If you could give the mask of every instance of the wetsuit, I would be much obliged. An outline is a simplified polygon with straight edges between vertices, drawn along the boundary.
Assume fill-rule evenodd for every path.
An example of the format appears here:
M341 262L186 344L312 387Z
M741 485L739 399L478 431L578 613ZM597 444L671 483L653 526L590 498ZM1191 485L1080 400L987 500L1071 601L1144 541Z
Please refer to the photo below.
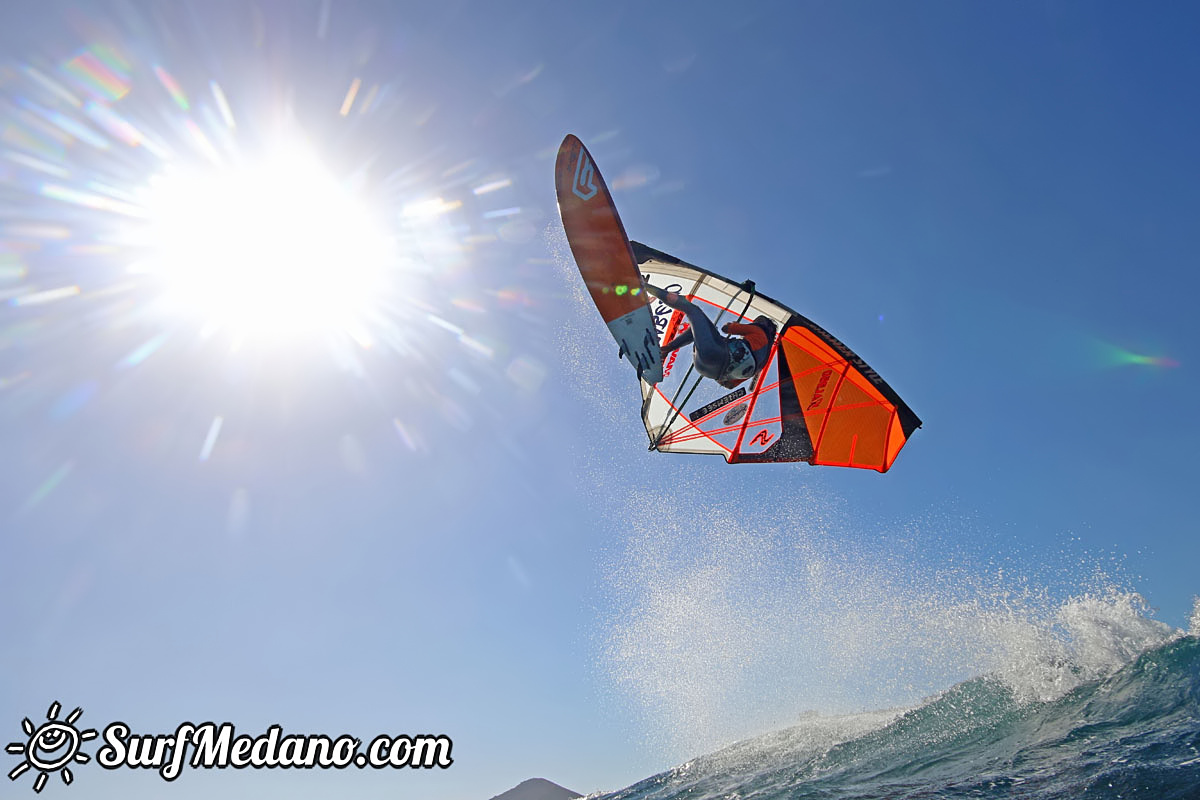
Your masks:
M652 286L647 286L647 291L669 306L683 312L689 320L690 328L662 348L664 355L689 343L693 344L693 360L697 372L731 389L758 372L766 365L775 331L775 324L766 317L760 317L750 324L731 322L722 327L724 331L740 338L729 338L721 335L716 326L701 308L677 293L664 291Z

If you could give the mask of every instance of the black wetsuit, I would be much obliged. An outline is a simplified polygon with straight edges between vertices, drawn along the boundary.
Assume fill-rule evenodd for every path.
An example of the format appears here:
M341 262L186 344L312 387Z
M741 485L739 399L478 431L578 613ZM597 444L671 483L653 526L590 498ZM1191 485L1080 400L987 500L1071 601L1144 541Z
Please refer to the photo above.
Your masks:
M758 347L753 347L746 339L725 337L701 308L677 293L664 291L652 286L647 286L647 291L669 306L684 313L689 320L690 328L662 348L663 355L693 342L693 360L697 372L730 388L746 378L730 379L728 372L747 352L753 354L756 372L765 366L774 336L774 324L763 316L750 325L738 323L728 323L725 329L762 339Z

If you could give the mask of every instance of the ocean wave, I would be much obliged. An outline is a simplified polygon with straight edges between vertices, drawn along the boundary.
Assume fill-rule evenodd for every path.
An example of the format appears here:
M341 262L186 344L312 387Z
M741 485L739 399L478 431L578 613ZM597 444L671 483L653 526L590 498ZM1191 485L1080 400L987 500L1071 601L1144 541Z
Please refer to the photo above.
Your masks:
M994 675L970 679L911 709L831 717L812 715L797 726L738 744L690 762L611 795L612 800L734 800L896 798L1021 797L1038 799L1141 796L1165 800L1200 797L1200 638L1179 634L1133 655L1123 665L1109 669L1144 632L1136 622L1129 628L1096 623L1097 617L1111 620L1112 604L1099 613L1094 600L1084 599L1066 614L1062 624L1071 625L1079 614L1089 620L1064 666L1077 684L1052 700L1025 697L1004 678Z

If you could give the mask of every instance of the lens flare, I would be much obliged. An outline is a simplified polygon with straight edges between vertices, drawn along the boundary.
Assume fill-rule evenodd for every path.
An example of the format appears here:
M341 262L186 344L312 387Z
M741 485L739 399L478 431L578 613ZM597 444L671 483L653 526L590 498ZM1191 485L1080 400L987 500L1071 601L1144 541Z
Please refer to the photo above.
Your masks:
M1136 353L1112 344L1102 343L1102 358L1105 366L1117 367L1134 365L1139 366L1150 366L1168 368L1180 367L1180 362L1170 357L1164 356L1154 356Z
M539 343L514 344L511 332L525 330L541 295L523 288L542 267L514 254L540 213L513 178L519 164L444 147L445 109L431 100L414 109L366 53L348 65L331 26L327 43L296 33L297 64L263 46L277 13L248 8L217 45L186 14L129 7L110 20L79 13L79 39L60 52L41 52L34 41L0 73L0 195L0 307L11 319L0 331L0 347L11 360L0 370L1 410L15 419L50 408L49 423L71 431L84 413L104 414L119 404L137 408L122 436L144 444L137 457L197 459L219 472L225 450L245 443L227 432L275 422L256 405L239 403L248 383L282 393L329 369L370 383L383 400L382 419L397 418L398 447L417 456L436 449L417 432L441 416L462 431L496 418L493 387L536 386L543 373ZM64 452L56 462L67 467L29 478L23 509L31 511L66 481L77 453ZM171 451L161 431L176 427L197 432L187 445ZM194 382L195 407L181 407L166 386ZM74 390L80 385L95 386L84 410ZM71 341L72 358L65 367L58 348ZM122 392L118 386L145 381L144 392ZM326 413L315 398L303 413ZM532 414L523 404L504 418Z
M107 100L120 100L130 91L131 85L129 74L131 64L114 48L98 43L67 62L64 69L92 93Z

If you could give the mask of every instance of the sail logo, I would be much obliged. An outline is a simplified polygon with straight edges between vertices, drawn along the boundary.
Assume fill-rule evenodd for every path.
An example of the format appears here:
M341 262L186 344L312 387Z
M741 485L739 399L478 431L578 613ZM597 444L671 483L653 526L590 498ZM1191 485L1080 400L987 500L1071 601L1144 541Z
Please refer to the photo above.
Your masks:
M824 399L824 392L829 382L832 375L832 370L826 369L821 375L818 383L814 391L810 402L807 407L808 412L820 407Z
M599 188L596 179L596 174L594 166L585 151L581 148L576 165L572 190L576 196L585 201L589 200L597 194Z
M664 378L670 375L677 357L679 351L674 349L670 354L664 366L663 373Z
M747 392L745 387L741 387L730 393L692 412L688 415L690 420L695 423L724 407L745 397Z
M775 438L774 434L769 433L766 428L760 430L751 440L750 444L765 447Z
M675 314L681 321L678 330L673 332L676 336L686 331L689 326L682 312L678 312L658 299L653 299L651 303L652 314L655 327L661 341L668 331L670 322ZM683 286L676 282L662 288L664 292L682 294ZM643 284L651 284L651 275L647 273L642 273Z
M741 403L725 414L722 421L726 425L733 425L740 421L746 414L748 410L748 403Z

